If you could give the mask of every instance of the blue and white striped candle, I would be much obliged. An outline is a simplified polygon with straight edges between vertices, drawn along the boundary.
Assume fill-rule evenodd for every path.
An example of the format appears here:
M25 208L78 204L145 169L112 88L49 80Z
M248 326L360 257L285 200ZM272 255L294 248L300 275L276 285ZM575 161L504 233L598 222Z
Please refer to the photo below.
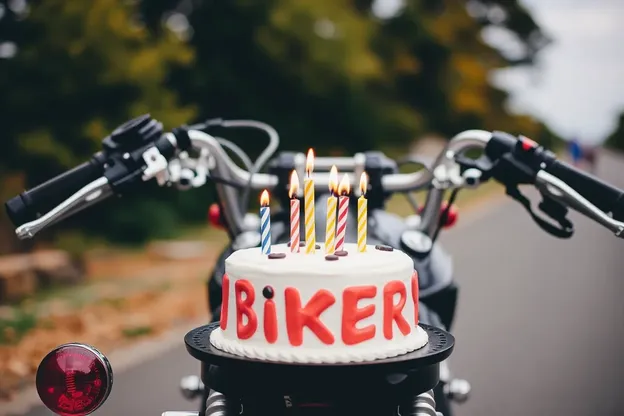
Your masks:
M261 195L260 201L261 209L260 207L261 241L261 250L262 254L271 254L271 234L270 213L270 209L269 205L270 201L268 191L264 190Z

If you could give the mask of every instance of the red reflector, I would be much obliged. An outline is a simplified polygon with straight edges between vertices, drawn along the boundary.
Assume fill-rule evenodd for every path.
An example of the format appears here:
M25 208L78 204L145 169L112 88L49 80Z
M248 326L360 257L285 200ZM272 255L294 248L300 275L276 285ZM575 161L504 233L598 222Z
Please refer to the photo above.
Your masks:
M448 212L444 222L443 221L442 227L446 228L450 228L457 222L458 216L458 211L454 203L450 208ZM440 215L443 215L445 210L448 204L445 200L441 205L440 211ZM420 216L424 207L420 206L418 211Z
M458 211L455 205L451 205L451 206L448 212L445 220L443 224L444 229L445 228L449 228L453 226L454 226L457 221L458 217ZM443 214L448 204L445 200L445 202L443 202L441 208Z
M534 141L524 136L520 136L522 148L524 151L528 151L532 149L538 148L538 144Z
M213 226L219 228L224 228L224 225L222 219L219 205L215 203L213 203L209 208L208 215L209 223Z
M40 398L45 406L53 412L62 416L80 416L90 414L102 405L107 398L112 388L112 370L106 357L94 348L83 344L72 343L59 346L44 357L38 368L36 376L36 387Z

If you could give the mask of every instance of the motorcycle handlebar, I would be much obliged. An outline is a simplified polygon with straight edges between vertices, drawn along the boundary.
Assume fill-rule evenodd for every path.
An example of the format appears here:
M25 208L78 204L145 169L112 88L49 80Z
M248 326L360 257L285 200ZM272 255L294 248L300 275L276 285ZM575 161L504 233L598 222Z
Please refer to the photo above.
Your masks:
M542 170L573 187L575 191L601 211L612 214L615 219L624 220L624 191L586 172L563 161L557 159L556 155L523 136L517 138L506 133L494 132L492 138L485 148L485 154L492 160L497 161L505 155L512 155L520 161L524 163L535 172ZM532 175L525 182L535 186L537 175ZM508 171L500 173L504 182L513 172Z
M83 187L94 181L102 176L104 168L102 162L99 158L100 154L96 154L92 159L41 184L14 197L5 203L6 211L9 218L13 224L18 225L34 220L44 213L50 210Z
M128 189L124 182L129 179L131 184L157 177L159 184L175 182L171 157L191 147L200 151L201 157L194 163L201 166L201 172L219 182L217 190L225 208L227 218L237 231L243 230L240 224L244 215L237 203L238 196L230 185L255 189L273 189L279 184L278 178L273 175L246 171L235 164L215 137L199 130L185 130L185 134L167 133L161 136L156 145L139 149L130 156L126 153L123 158L134 158L133 173L125 172L122 181L116 180L98 154L90 161L8 201L5 205L10 218L18 228L15 233L21 238L31 237L38 231L122 189ZM515 169L501 170L493 178L507 184L511 181L535 185L544 193L566 205L574 208L611 229L619 236L624 236L624 224L613 219L620 219L624 211L624 192L563 162L558 161L554 155L526 138L519 139L504 133L470 130L456 135L440 154L431 168L408 174L388 174L383 176L381 184L384 192L405 192L428 188L429 192L421 216L421 230L432 236L439 225L440 211L445 191L469 185L465 170L461 172L458 156L470 149L483 149L486 156L494 163L507 157L518 158L521 163L513 165ZM353 185L359 179L358 170L364 170L361 158L321 158L316 159L315 164L318 171L335 165L347 173ZM329 185L329 173L313 172L316 188L326 190ZM40 218L32 219L47 206L53 206L60 199L64 200ZM68 194L85 183L89 183L68 198ZM178 176L181 160L174 158L177 163ZM574 190L566 184L571 184L581 189ZM608 217L604 212L611 212L614 217ZM303 162L299 159L300 170Z
M193 148L204 149L215 159L214 168L218 177L233 185L240 186L250 186L253 190L272 189L278 184L278 178L274 175L258 173L253 174L239 167L228 157L220 143L213 137L201 131L192 130L188 132ZM403 192L420 189L429 184L431 176L427 170L406 174L393 174L385 175L382 179L383 190L390 192ZM351 157L336 158L332 157L315 157L315 169L327 169L335 164L339 170L354 170L358 164L357 158ZM316 190L327 190L329 185L329 173L313 171L312 175ZM357 183L360 179L350 172L346 172L351 184Z

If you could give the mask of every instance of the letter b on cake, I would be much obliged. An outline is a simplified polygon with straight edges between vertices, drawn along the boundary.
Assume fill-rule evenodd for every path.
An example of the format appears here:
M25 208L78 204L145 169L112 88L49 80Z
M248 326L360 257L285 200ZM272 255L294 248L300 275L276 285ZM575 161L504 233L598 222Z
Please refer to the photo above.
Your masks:
M255 299L255 293L252 284L246 280L238 280L235 284L235 291L237 327L237 336L241 339L247 339L254 335L258 325L257 315L252 307Z

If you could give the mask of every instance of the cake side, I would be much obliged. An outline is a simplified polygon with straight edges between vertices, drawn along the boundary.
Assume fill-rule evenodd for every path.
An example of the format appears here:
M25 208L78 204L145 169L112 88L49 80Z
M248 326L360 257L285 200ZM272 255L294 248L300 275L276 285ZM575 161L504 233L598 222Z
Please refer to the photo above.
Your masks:
M270 259L258 249L239 250L226 259L226 273L223 283L222 319L220 329L213 332L211 342L215 347L234 354L269 360L299 362L351 362L366 361L400 355L424 346L427 341L426 333L418 325L418 284L411 257L399 251L380 251L369 245L366 253L358 253L354 244L346 244L348 255L336 261L327 261L322 249L313 254L289 253L286 245L274 245L271 251L287 253L285 258Z

